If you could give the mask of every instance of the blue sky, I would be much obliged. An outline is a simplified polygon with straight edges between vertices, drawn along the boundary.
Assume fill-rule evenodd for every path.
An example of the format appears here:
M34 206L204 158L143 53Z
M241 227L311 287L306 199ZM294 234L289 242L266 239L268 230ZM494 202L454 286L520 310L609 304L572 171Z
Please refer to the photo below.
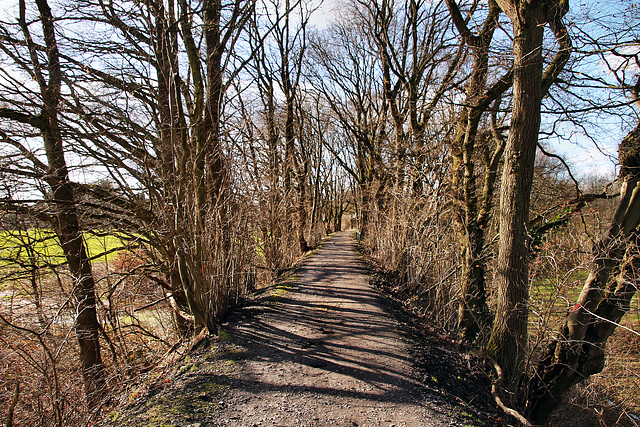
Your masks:
M630 106L619 106L602 113L586 112L577 117L584 122L585 129L568 125L562 127L564 138L557 138L546 141L556 153L564 156L577 175L615 176L617 172L617 148L621 140L638 122L637 111ZM574 38L574 59L580 58L581 50L593 51L593 47L584 45L581 41L588 36L611 46L624 46L628 41L640 40L639 20L640 16L640 5L631 1L614 1L580 0L571 2L571 10L565 19L569 26L574 25L570 30ZM574 65L574 69L602 79L601 89L593 88L580 92L586 99L582 102L573 98L574 103L563 107L577 109L589 106L589 102L600 103L621 103L630 101L629 94L614 88L604 88L606 84L617 85L614 75L605 62L598 55L580 60ZM633 64L618 73L624 76L627 83L634 83L640 70ZM638 51L638 48L626 47L627 52ZM609 55L605 57L612 63L613 58ZM555 117L543 117L547 122Z
M585 175L614 176L616 172L617 147L620 141L626 134L634 123L633 110L629 107L621 107L604 116L584 115L585 122L589 120L595 125L587 127L586 134L584 130L568 126L562 128L564 137L545 139L544 143L554 152L564 156L577 175ZM603 34L613 28L623 29L615 35L622 40L638 36L634 28L640 12L640 5L630 1L577 0L571 2L571 9L566 21L574 22L593 35ZM325 0L321 7L312 15L311 24L322 29L330 19L340 13L341 5L346 0ZM599 72L606 78L610 77L603 63L593 60L587 65L582 63L582 67L590 67L587 71L593 74ZM3 11L9 8L17 7L17 0L0 0L0 16L4 15ZM548 116L543 119L548 124L554 117ZM318 4L319 0L314 0L312 4ZM604 91L600 96L608 97Z

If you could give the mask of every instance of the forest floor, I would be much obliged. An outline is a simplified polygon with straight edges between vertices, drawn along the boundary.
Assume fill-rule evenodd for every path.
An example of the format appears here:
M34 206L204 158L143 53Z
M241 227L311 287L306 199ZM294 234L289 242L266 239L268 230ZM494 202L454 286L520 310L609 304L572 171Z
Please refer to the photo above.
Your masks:
M288 279L248 301L227 319L220 337L204 339L176 363L158 375L144 387L130 393L120 407L105 417L103 425L134 426L350 426L494 426L514 424L493 404L488 380L482 371L480 359L469 355L456 342L427 329L420 331L403 307L372 287L373 274L357 253L350 232L335 233L310 255Z

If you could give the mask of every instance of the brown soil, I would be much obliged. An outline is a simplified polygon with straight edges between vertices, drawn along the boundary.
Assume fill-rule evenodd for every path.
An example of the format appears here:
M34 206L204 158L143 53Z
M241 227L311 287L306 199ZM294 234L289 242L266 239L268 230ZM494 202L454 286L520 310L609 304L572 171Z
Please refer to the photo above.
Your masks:
M155 379L157 385L129 396L130 404L125 410L115 411L108 415L106 425L260 426L456 426L507 425L506 418L495 409L490 398L488 381L474 365L474 358L463 356L458 345L433 334L427 334L401 306L382 296L370 284L372 275L355 250L355 246L348 233L337 233L303 264L289 281L279 284L269 295L254 299L234 313L224 327L223 339L206 339L169 372Z

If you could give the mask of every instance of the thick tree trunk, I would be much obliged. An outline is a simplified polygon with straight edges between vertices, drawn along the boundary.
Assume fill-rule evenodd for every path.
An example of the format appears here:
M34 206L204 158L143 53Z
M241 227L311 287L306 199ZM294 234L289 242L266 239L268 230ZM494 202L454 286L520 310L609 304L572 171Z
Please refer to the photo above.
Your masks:
M543 67L541 51L544 27L539 25L541 4L534 1L511 15L514 31L513 51L514 56L513 106L510 131L505 151L505 163L502 178L502 192L500 206L500 242L496 270L497 294L496 314L486 354L497 362L503 370L507 386L512 389L516 387L523 373L523 362L527 347L527 329L529 290L528 285L529 259L527 225L529 221L530 196L540 123L540 110L542 95L542 73Z
M529 241L528 231L530 196L540 122L540 109L543 94L547 91L567 62L571 51L571 41L561 20L568 10L568 3L564 1L545 1L537 0L523 3L510 0L497 0L498 4L511 19L514 30L513 106L510 131L505 150L505 162L502 178L502 191L500 209L500 243L496 269L497 295L496 314L490 339L487 348L487 355L495 360L502 368L507 386L513 390L518 386L523 373L523 363L527 348ZM543 31L546 23L550 24L560 48L543 75L542 52Z
M56 114L49 110L48 118L49 126L43 133L45 148L50 167L47 180L52 190L52 199L56 212L56 231L66 258L70 272L75 281L73 296L76 307L75 329L80 351L81 369L84 381L85 391L89 407L97 406L106 392L104 367L100 352L99 336L100 326L97 319L95 285L87 252L78 220L73 192L69 181Z
M294 107L295 107L295 90L291 83L288 68L288 62L284 62L287 58L283 58L283 70L282 74L283 84L283 89L287 92L285 130L285 189L289 189L291 185L291 177L295 174L297 181L297 195L291 194L289 196L290 200L296 200L297 225L296 229L299 242L300 252L307 253L310 249L305 237L307 219L307 212L305 204L306 200L306 179L308 170L308 166L304 159L302 159L302 164L296 159L295 150L295 140L296 140Z
M278 132L276 127L274 98L273 87L273 80L269 77L264 78L268 79L266 91L267 104L266 115L268 134L268 146L269 180L270 185L269 192L269 216L268 229L265 236L266 240L267 254L267 265L271 266L272 271L277 272L282 268L282 258L281 249L282 233L280 209L281 196L279 183L280 167L280 156L278 150Z
M55 229L67 261L70 272L75 281L72 293L76 309L75 329L80 351L80 359L86 397L90 409L98 406L106 392L105 381L105 371L100 352L99 336L100 326L97 319L95 285L90 263L79 224L73 190L69 179L58 118L58 107L61 89L61 71L52 13L46 0L36 0L40 14L47 51L47 65L49 81L45 83L44 77L40 76L39 81L42 93L43 103L41 118L41 129L44 142L45 151L49 166L46 180L51 189L51 199L56 216ZM21 15L24 16L24 2L20 1ZM38 68L36 58L32 58L35 67ZM24 31L28 31L25 24Z
M359 184L359 188L361 196L360 215L360 225L359 223L360 234L361 242L367 237L369 233L370 219L372 207L371 208L370 186L368 181L364 181Z

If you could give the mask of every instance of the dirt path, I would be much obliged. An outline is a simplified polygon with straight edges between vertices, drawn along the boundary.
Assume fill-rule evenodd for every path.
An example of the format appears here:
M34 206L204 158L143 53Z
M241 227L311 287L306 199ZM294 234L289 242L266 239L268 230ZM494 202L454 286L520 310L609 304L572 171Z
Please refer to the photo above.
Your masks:
M392 425L400 426L451 425L450 420L436 408L424 401L421 385L414 380L412 364L408 357L407 345L398 334L398 324L381 309L378 295L369 285L369 273L355 252L353 243L346 232L334 235L298 272L295 283L278 303L250 322L233 325L231 335L237 336L250 354L242 363L243 381L233 382L234 401L229 403L220 415L220 425L297 425L345 426Z
M263 304L243 307L224 328L229 336L215 351L204 349L184 365L172 381L173 394L163 391L154 398L164 409L153 407L139 413L138 420L153 424L208 426L427 426L474 425L458 406L445 402L431 389L420 382L424 375L417 372L410 357L409 344L400 334L398 321L383 310L379 294L369 286L370 274L355 250L349 233L343 232L335 235L304 263L288 286L282 286Z

